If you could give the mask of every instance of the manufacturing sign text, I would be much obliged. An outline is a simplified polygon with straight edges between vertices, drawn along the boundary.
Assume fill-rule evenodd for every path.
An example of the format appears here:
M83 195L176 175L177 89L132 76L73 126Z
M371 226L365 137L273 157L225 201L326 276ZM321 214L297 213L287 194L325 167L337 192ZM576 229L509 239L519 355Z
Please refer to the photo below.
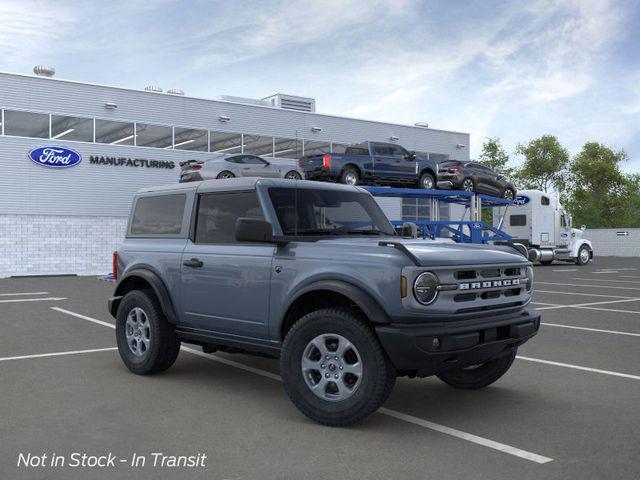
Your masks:
M29 159L35 163L42 166L54 168L67 168L72 167L78 164L82 161L82 156L73 150L64 147L48 146L46 147L39 147L31 150L28 154Z
M175 163L171 161L151 160L138 158L103 156L92 156L90 158L90 164L110 166L140 167L144 168L148 168L171 169L175 168Z

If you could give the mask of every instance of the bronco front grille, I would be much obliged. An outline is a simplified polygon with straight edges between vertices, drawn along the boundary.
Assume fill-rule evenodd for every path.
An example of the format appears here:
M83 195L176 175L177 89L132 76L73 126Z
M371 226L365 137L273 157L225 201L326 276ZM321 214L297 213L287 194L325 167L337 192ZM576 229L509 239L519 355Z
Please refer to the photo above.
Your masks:
M511 307L526 304L526 299L520 302L515 301L517 297L526 293L526 281L524 268L519 266L498 266L494 267L467 268L448 272L455 281L452 299L455 304L464 304L455 313L462 313Z

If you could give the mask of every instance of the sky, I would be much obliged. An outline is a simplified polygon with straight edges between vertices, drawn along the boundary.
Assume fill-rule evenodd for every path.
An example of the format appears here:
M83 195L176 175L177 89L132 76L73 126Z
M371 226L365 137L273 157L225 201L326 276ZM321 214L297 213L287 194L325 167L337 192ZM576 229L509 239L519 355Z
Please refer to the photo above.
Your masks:
M494 1L342 0L180 1L174 0L48 1L0 0L0 71L29 74L36 63L55 66L57 78L134 88L150 85L182 89L190 96L212 98L227 95L262 98L277 92L316 98L317 112L411 125L421 120L433 128L471 133L470 156L477 156L486 137L499 137L517 165L522 159L513 154L516 145L544 134L553 134L575 155L586 141L597 141L629 153L623 170L640 173L640 2L633 0Z

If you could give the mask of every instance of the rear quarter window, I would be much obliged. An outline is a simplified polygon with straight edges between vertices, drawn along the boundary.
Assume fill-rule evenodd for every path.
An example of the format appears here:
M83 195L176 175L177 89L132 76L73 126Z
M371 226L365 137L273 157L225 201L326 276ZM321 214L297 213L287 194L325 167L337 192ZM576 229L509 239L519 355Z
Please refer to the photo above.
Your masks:
M130 233L133 235L177 235L181 233L186 200L186 194L169 194L163 195L140 197L136 202L131 222Z

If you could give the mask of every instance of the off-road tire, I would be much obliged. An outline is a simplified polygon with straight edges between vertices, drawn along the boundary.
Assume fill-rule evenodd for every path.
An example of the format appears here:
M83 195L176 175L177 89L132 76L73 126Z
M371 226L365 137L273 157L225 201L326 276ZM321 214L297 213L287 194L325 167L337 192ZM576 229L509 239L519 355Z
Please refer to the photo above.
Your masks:
M321 424L331 426L345 426L360 421L376 411L387 399L395 385L396 371L380 344L371 327L347 308L329 308L315 311L304 316L294 324L287 334L283 346L280 359L280 367L284 388L291 401L307 417ZM311 340L322 334L334 334L343 336L356 347L361 357L363 368L361 383L351 396L343 400L337 401L324 400L313 393L303 377L301 362L305 349Z
M473 369L456 369L443 372L437 375L440 380L455 388L472 390L484 388L493 383L503 376L509 369L513 363L518 349L515 349L510 353L489 361Z
M360 177L356 169L352 167L346 167L342 172L340 180L340 183L348 185L358 185L360 182ZM355 183L349 183L348 179L350 175L354 175L355 177Z
M146 375L158 373L164 371L173 365L179 353L181 342L177 337L174 330L165 317L157 300L152 292L148 290L132 290L125 295L120 304L116 316L116 338L119 353L124 363L131 372L141 375ZM138 357L131 351L126 338L126 323L129 312L136 307L140 308L144 311L150 325L150 335L149 348L142 357Z
M420 177L418 185L419 188L424 189L428 188L424 186L426 181L430 180L431 184L431 187L427 189L435 189L436 188L436 184L435 179L433 175L429 173L423 173Z

